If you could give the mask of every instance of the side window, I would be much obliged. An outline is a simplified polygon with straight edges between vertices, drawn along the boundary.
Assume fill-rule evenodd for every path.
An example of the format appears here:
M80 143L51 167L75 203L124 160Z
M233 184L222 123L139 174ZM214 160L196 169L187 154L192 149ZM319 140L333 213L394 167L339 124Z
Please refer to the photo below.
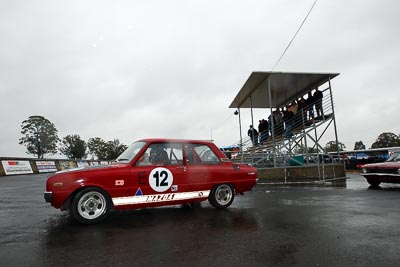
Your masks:
M152 166L175 165L183 165L183 157L182 146L181 144L167 143L155 143L150 145L135 165L140 166L148 166L152 165Z
M185 146L187 163L191 165L210 165L219 164L220 162L219 158L218 158L209 146L205 145L204 145L189 144Z

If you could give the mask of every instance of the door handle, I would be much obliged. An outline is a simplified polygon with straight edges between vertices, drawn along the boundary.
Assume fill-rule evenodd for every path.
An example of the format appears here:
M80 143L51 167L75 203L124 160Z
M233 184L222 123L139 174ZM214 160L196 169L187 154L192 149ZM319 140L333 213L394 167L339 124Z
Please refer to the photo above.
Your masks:
M174 169L176 170L184 170L182 171L186 172L186 167L184 166L179 166Z

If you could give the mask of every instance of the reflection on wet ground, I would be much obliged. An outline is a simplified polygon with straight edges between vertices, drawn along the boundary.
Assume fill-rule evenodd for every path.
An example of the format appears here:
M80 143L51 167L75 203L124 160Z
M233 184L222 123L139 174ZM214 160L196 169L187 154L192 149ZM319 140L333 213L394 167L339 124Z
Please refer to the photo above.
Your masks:
M43 196L44 176L20 176L0 178L0 240L2 264L9 266L132 265L163 265L186 266L222 265L243 266L341 265L345 266L386 265L398 265L400 251L398 247L400 232L397 226L400 218L397 207L400 199L400 184L384 184L378 188L370 188L362 176L350 174L345 186L281 186L257 185L251 193L236 197L232 206L226 210L213 209L206 201L196 206L177 206L138 210L126 212L114 212L102 223L90 226L83 226L70 219L68 212L61 212L44 203Z

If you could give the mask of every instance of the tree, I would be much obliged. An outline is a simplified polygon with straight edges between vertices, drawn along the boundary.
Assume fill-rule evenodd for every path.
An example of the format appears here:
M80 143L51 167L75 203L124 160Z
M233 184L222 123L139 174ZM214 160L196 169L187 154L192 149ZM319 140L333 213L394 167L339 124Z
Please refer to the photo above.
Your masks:
M90 154L94 155L100 160L105 160L107 159L108 151L108 147L106 142L102 139L98 137L94 137L96 138L90 138L88 141L88 146L90 153Z
M391 147L400 146L400 137L395 134L390 132L386 132L381 134L380 134L377 139L372 145L371 148L382 148Z
M325 148L326 152L337 152L338 150L343 152L346 147L343 143L339 142L336 145L336 141L330 141L326 144Z
M118 139L115 139L112 141L107 142L107 153L108 151L107 159L109 160L113 160L117 158L120 154L128 148L127 146L121 143L120 142Z
M48 120L42 116L30 116L28 119L23 121L21 126L22 128L21 132L24 136L19 139L19 144L25 145L27 148L27 154L35 155L39 158L43 158L45 154L55 154L57 151L57 144L59 141L58 135L58 131L55 127L55 125Z
M298 147L294 149L294 153L298 154L302 154L305 153L304 148L304 146L302 145L298 145L300 146L296 146ZM318 153L318 149L313 147L308 147L307 149L307 153L310 154L314 154Z
M69 159L73 159L75 160L84 158L88 154L86 153L87 147L86 143L85 141L81 139L79 135L68 135L62 139L62 147L59 149L61 153L68 157Z
M366 147L362 141L357 141L356 143L355 141L354 150L361 150L366 149Z

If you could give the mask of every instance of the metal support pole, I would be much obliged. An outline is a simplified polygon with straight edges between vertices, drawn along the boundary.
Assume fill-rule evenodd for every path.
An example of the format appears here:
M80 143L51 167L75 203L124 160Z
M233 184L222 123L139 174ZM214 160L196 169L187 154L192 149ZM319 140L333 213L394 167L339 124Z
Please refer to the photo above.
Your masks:
M274 121L272 107L271 87L270 82L270 77L268 77L267 84L268 93L270 106L271 120L271 132L273 144L273 157L274 167L276 167L276 155L275 140L274 125Z
M240 135L240 149L241 159L241 163L243 163L243 143L242 134L241 119L240 108L238 108L239 121Z
M331 102L332 110L332 115L334 124L335 138L336 138L337 152L338 158L340 158L339 147L338 137L337 133L337 129L335 116L333 100L331 85L331 81L329 77L329 89Z
M321 180L321 172L320 168L319 155L320 155L319 152L320 151L318 147L318 139L317 132L315 124L315 122L313 122L313 124L315 135L315 145L317 149L317 158L318 172L319 180Z
M250 95L250 102L251 116L251 123L253 126L253 128L255 128L253 116L253 107L252 98Z
M307 166L309 164L309 160L307 140L305 130L304 112L303 108L302 107L301 111L303 128L304 142L306 158L306 162ZM303 152L304 154L304 149Z

